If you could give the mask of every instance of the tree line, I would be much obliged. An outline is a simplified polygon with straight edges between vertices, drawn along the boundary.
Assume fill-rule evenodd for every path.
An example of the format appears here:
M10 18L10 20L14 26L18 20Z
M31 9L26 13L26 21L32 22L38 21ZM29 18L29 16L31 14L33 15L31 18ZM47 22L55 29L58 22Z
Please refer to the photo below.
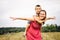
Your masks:
M11 33L23 32L25 31L25 27L4 27L0 28L0 34L4 34ZM47 24L47 25L42 27L42 32L60 32L60 26L59 26L56 24L50 24L52 25Z

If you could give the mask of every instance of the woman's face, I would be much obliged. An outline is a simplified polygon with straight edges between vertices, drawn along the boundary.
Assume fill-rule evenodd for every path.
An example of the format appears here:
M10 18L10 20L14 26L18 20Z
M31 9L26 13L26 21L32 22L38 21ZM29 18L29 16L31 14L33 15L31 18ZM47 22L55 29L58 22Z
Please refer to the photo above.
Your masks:
M40 17L40 19L44 19L46 17L46 13L43 11L41 11L39 15Z

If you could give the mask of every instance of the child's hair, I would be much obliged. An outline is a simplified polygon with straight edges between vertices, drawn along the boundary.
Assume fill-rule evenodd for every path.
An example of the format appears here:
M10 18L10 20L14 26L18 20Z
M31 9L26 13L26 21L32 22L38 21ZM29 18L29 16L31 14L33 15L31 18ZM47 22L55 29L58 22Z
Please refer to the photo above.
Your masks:
M40 7L40 5L36 5L36 7Z
M41 11L45 12L45 15L47 14L46 13L46 11L44 10L39 11L41 12ZM46 16L43 18L42 20L45 20L46 18ZM45 24L45 22L42 23Z

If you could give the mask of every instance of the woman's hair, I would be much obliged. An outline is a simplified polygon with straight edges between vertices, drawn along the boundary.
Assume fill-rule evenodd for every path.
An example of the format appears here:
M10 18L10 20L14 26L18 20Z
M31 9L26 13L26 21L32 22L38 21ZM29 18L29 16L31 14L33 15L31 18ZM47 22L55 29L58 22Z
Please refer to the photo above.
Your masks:
M45 16L46 14L46 11L45 10L41 10L40 13L41 11L45 12ZM47 19L46 18L46 16L42 19L43 20ZM45 23L44 21L43 24Z

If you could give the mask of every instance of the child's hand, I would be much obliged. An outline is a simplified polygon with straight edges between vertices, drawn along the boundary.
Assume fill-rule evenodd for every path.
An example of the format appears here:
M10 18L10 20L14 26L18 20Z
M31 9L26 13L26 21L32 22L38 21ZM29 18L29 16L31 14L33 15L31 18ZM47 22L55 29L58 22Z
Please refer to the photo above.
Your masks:
M57 17L53 16L52 19L55 20L56 18Z
M10 19L16 20L16 18L14 17L10 17Z
M56 18L54 15L53 17L46 18L47 20L51 20L49 19L55 20Z

